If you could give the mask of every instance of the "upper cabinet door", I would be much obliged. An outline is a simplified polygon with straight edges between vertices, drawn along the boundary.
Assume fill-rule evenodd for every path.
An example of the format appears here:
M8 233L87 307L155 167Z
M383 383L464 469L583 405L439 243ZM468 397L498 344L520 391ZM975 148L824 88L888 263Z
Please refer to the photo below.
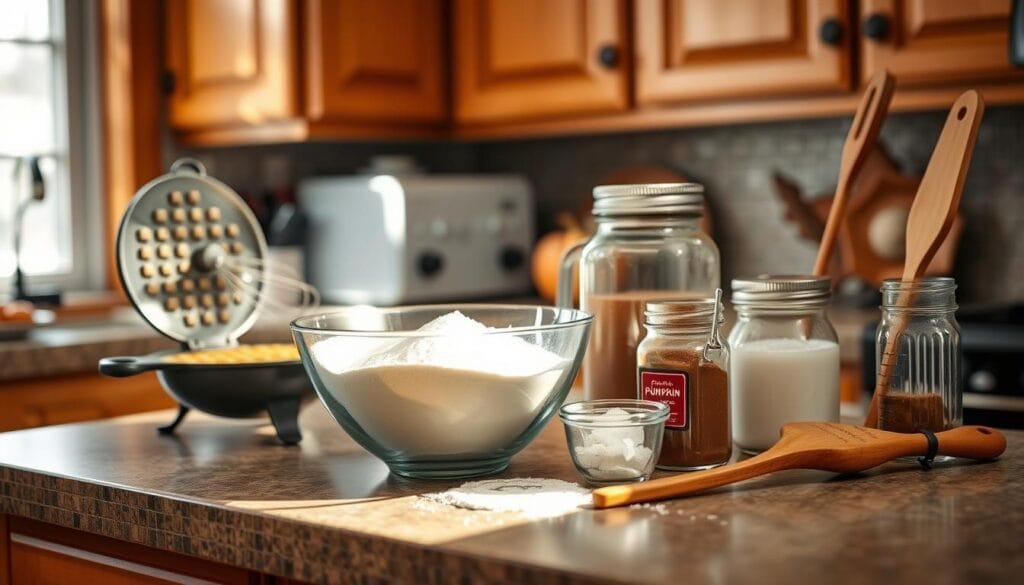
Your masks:
M1024 76L1009 63L1008 42L1011 0L861 0L862 70L865 77L884 67L889 69L902 85L948 84L973 80L1005 80L1010 76Z
M444 14L440 0L308 0L305 27L306 34L307 114L311 120L387 121L442 121L445 117L445 98L442 59L442 23Z
M455 116L462 123L511 121L549 116L613 112L628 108L629 47L625 43L625 5L623 0L454 0Z
M296 20L296 4L294 0L172 0L166 2L166 40L168 68L174 74L175 86L170 99L170 121L172 126L181 129L235 125L255 125L292 118L298 115L295 36Z
M756 97L846 90L850 88L850 47L849 6L845 0L636 0L637 102L649 104L741 97Z

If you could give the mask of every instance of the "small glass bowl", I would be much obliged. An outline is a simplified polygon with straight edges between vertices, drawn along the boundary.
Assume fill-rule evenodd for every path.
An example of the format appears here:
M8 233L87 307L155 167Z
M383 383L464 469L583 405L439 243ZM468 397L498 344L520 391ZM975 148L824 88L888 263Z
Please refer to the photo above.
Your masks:
M625 400L610 399L575 402L564 405L558 413L564 424L568 446L573 462L579 472L589 483L601 485L644 481L650 477L660 453L665 422L669 415L669 408L664 403L642 400Z

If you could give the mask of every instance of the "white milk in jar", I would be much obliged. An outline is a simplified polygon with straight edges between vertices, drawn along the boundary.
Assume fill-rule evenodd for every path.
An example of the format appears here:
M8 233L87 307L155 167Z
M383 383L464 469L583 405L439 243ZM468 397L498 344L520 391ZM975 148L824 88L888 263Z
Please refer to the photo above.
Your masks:
M830 279L811 276L762 276L758 278L733 280L733 301L738 320L729 337L732 354L730 366L732 430L734 443L747 453L758 453L777 443L782 425L789 422L822 421L839 422L839 348L835 332L825 314L830 295Z
M837 421L839 411L839 346L835 342L816 339L764 339L749 342L733 351L731 367L733 392L732 418L734 430L734 441L746 451L761 451L771 446L778 440L780 427L786 422L809 421Z

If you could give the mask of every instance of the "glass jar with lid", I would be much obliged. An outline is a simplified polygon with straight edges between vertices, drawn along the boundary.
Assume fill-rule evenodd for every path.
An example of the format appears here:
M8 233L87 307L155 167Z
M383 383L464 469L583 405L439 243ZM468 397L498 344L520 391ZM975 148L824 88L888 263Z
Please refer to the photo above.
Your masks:
M669 408L669 417L665 424L661 451L657 464L659 468L673 470L693 470L704 469L727 463L732 453L729 404L729 347L720 341L718 330L725 316L719 301L715 298L692 301L659 301L646 303L646 336L637 348L637 375L640 399L665 403Z
M942 431L962 425L962 384L960 328L956 319L955 280L947 277L929 277L906 283L898 279L885 280L882 286L882 319L878 326L876 340L876 370L882 370L883 361L891 365L888 382L878 398L878 428L897 432ZM884 355L888 343L895 343L888 356Z
M596 222L596 232L592 238L569 251L563 259L559 281L557 304L571 306L573 273L578 264L581 308L594 315L589 345L582 364L585 399L636 399L636 348L643 336L643 313L647 300L677 300L709 297L720 284L719 249L700 225L704 207L703 186L690 183L665 183L661 184L616 185L595 187L593 212Z
M838 422L840 358L836 333L825 313L831 296L829 278L797 275L793 276L764 276L732 280L732 302L738 318L729 336L733 439L739 448L746 453L756 453L771 447L778 440L781 426L788 422L811 421Z

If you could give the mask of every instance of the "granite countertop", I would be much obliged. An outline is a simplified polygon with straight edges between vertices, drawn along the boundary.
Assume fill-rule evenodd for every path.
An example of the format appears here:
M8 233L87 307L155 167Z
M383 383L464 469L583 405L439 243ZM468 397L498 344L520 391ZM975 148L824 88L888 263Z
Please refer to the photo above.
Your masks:
M306 437L298 448L277 445L270 427L259 421L232 421L199 415L186 421L176 437L158 437L154 427L173 416L167 412L0 434L0 511L285 577L325 583L406 582L670 583L779 582L919 582L931 585L960 582L1017 582L1024 570L1024 432L1008 432L1009 449L999 462L940 466L926 473L913 462L893 462L864 474L841 477L822 472L792 471L657 506L598 511L583 509L556 518L532 520L519 514L471 511L424 504L418 494L442 490L459 482L409 481L388 474L385 465L358 447L315 402L305 407L300 421ZM554 421L512 464L502 477L548 477L579 481L570 463L560 422Z
M100 322L91 322L43 327L30 331L26 339L14 341L0 341L0 382L27 378L77 374L96 371L98 361L104 357L122 355L140 355L176 347L176 343L150 328L135 311L127 307L120 310L110 319ZM859 363L862 350L861 341L865 325L878 317L877 310L842 308L837 307L830 311L830 318L837 330L843 363L852 364ZM240 340L245 343L260 343L290 341L289 319L278 315L263 315ZM324 306L316 310L329 311L337 307Z
M97 363L104 357L124 355L142 355L156 351L178 347L177 343L154 330L131 308L122 308L105 320L77 322L40 327L29 331L25 339L0 341L0 382L30 378L78 374L97 371ZM242 343L261 343L291 341L287 317L268 315L257 320L253 327L240 338Z

